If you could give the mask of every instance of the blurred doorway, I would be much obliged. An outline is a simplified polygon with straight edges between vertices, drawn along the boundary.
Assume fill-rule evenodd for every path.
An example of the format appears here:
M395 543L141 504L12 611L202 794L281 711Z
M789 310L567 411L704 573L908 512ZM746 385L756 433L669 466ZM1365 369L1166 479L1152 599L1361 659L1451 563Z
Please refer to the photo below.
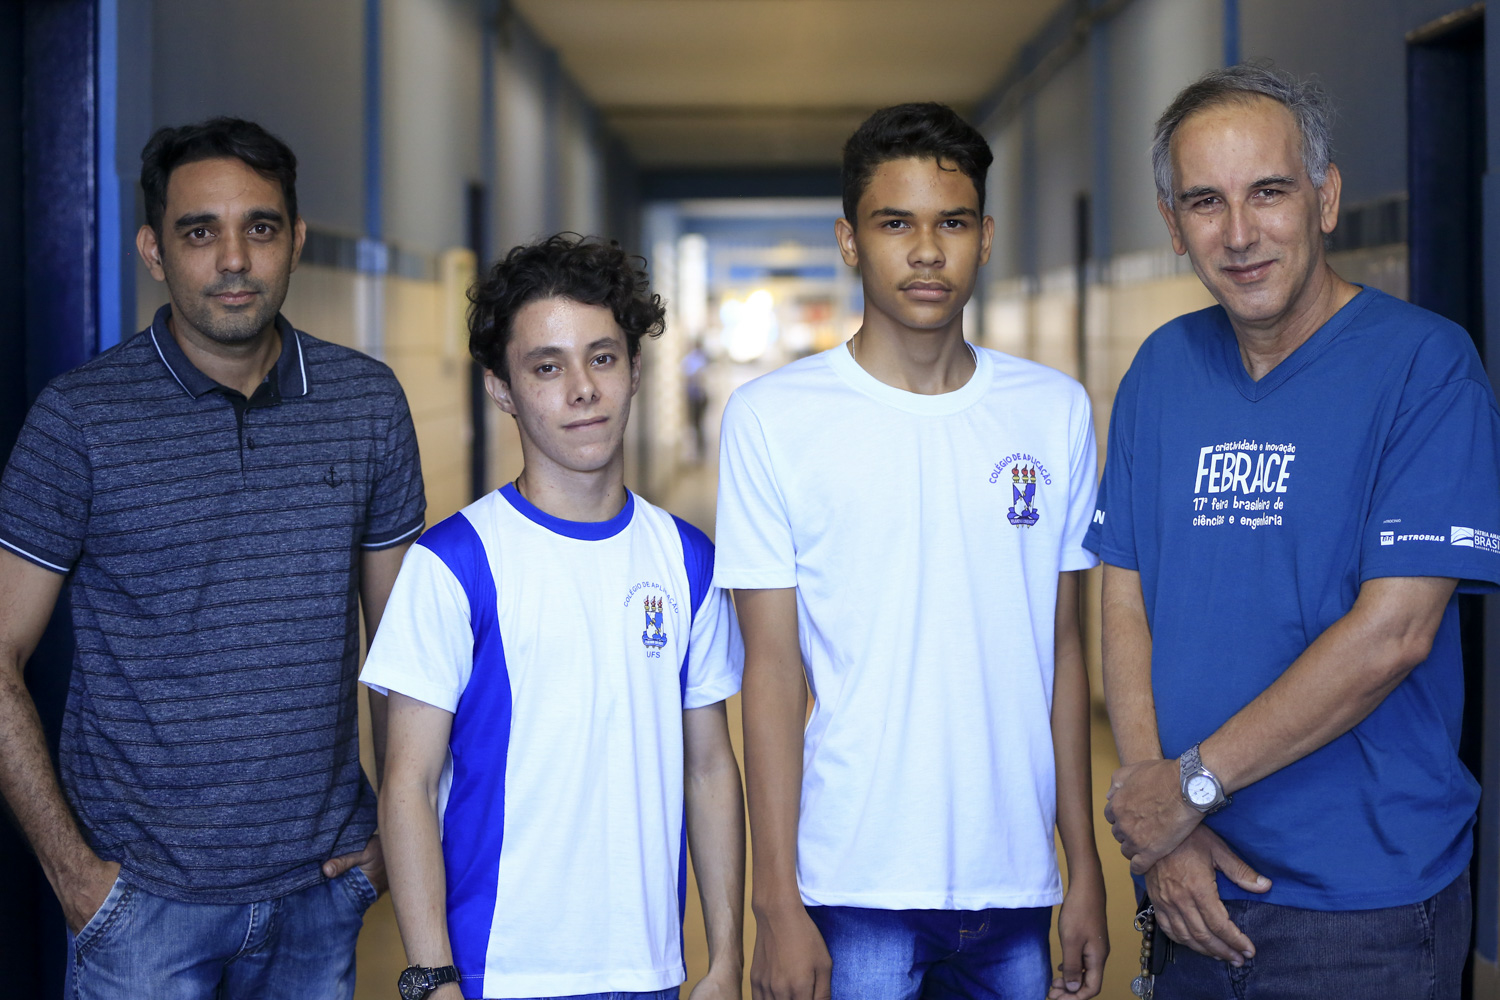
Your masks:
M1413 31L1407 36L1410 300L1459 324L1469 332L1482 358L1486 355L1483 212L1483 186L1487 160L1484 3L1476 3ZM1474 947L1464 982L1464 996L1491 995L1500 987L1495 976L1500 940L1500 739L1500 728L1487 695L1500 689L1500 605L1495 596L1460 595L1459 604L1465 668L1465 706L1459 755L1484 786L1471 870L1475 927Z

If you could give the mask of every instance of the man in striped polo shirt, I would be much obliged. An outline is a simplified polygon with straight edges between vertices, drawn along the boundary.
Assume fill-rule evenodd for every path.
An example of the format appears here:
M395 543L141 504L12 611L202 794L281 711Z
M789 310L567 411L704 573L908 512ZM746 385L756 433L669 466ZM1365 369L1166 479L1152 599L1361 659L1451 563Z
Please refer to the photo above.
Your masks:
M278 314L306 234L295 203L295 156L281 141L249 121L218 119L157 132L141 154L147 222L136 238L141 257L172 297L147 330L48 385L31 410L0 483L0 788L34 848L69 924L71 998L351 997L357 932L385 877L375 827L375 796L359 765L356 691L359 610L373 634L405 549L422 527L425 503L412 423L401 389L386 365L295 330ZM55 776L37 715L21 675L67 580L76 648ZM379 759L385 699L371 699Z

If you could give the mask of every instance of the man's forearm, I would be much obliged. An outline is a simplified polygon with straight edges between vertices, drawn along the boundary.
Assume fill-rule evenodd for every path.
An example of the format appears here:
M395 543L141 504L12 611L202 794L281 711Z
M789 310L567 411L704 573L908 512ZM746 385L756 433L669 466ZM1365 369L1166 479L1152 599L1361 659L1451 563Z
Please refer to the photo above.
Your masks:
M66 921L76 933L103 903L120 868L116 863L101 860L86 842L64 798L52 764L35 704L24 683L24 668L43 633L55 607L64 578L0 548L0 790L32 846L61 905Z
M743 970L743 924L745 845L744 803L740 774L729 740L723 704L693 710L688 714L707 713L707 718L689 719L688 762L685 790L685 804L689 841L703 912L711 969L739 979Z
M1451 579L1396 577L1370 580L1364 584L1352 610L1324 631L1272 685L1201 744L1203 762L1232 793L1306 756L1354 727L1379 705L1427 655L1457 581Z
M392 589L406 552L412 543L406 542L387 549L364 552L361 557L359 591L361 607L365 628L365 643L367 649L372 645ZM375 766L375 787L379 792L384 780L388 707L386 696L366 688L371 722L371 740Z
M60 898L65 894L64 885L81 869L100 862L83 837L63 795L48 752L42 726L33 701L24 683L21 665L12 658L0 671L0 790L31 845L51 885Z
M1200 743L1201 763L1216 775L1228 793L1235 792L1304 757L1351 729L1376 708L1427 655L1456 583L1453 579L1388 578L1367 581L1350 611L1324 631L1268 688ZM1142 873L1175 848L1204 815L1183 803L1176 762L1159 760L1130 763L1114 775L1108 817L1134 872Z
M1103 677L1106 702L1121 764L1125 765L1160 758L1162 754L1157 728L1151 677L1152 642L1138 572L1106 564L1104 568L1102 610Z

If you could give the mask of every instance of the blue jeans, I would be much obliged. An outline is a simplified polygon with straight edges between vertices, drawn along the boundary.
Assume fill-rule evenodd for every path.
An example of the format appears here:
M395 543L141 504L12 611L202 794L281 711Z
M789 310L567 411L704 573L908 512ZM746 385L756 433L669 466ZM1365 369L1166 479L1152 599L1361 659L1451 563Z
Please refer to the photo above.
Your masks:
M1224 900L1231 919L1255 944L1256 956L1238 969L1175 944L1174 958L1155 979L1156 1000L1375 1000L1388 997L1403 1000L1459 1000L1462 970L1470 947L1471 915L1468 871L1427 901L1389 908L1347 911L1314 911L1255 901Z
M1049 953L1050 907L978 910L886 910L838 906L808 906L807 911L820 931L832 959L832 1000L946 1000L950 998L1041 1000L1050 988Z
M167 901L118 879L98 911L76 936L70 932L66 995L69 1000L119 1000L130 996L160 1000L245 1000L279 997L304 997L322 1000L351 1000L355 981L354 947L366 910L378 895L358 866L341 876L276 899L237 906Z

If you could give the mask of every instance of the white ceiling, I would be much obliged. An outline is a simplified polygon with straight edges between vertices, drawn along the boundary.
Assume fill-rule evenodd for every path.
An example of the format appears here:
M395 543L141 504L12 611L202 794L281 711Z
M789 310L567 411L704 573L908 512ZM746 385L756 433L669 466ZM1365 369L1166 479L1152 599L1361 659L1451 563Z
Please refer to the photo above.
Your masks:
M513 4L549 45L644 167L826 165L837 163L842 142L869 112L886 104L938 99L965 113L994 87L1020 49L1067 0L512 0Z

